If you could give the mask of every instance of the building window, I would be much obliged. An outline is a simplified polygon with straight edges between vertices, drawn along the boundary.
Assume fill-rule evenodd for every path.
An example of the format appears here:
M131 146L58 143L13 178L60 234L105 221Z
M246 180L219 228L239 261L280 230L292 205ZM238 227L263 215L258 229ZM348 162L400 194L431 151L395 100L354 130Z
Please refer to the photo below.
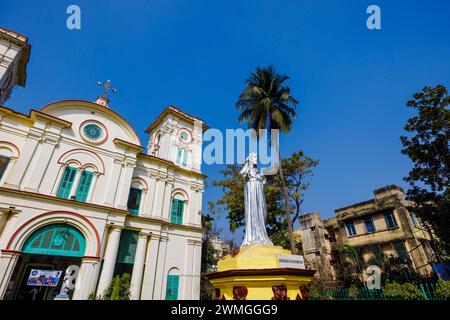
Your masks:
M122 230L121 233L115 268L114 272L114 276L121 275L125 273L132 274L133 265L135 260L138 238L138 232L131 230Z
M413 212L410 212L409 214L413 224L414 225L416 226L418 223L418 222L417 218Z
M355 236L356 234L356 229L355 229L353 221L350 221L345 223L348 235L349 236Z
M368 233L372 233L376 231L375 226L373 221L373 217L370 215L365 217L364 218L364 223L366 228L366 232Z
M385 213L384 215L386 223L388 229L396 228L398 227L397 222L395 217L394 212L387 212L389 213Z
M81 257L84 255L85 247L85 240L83 235L78 230L71 226L66 224L52 224L43 227L34 232L26 241L22 250L25 253L33 254L54 255L62 256Z
M70 195L72 188L73 183L77 172L77 168L69 166L67 166L64 171L58 190L56 196L59 198L67 199L71 196Z
M397 256L401 259L405 261L409 261L409 257L404 245L405 244L401 241L395 241L397 242L392 242L392 245L395 251Z
M9 157L1 156L0 154L0 180L2 179L4 172L5 172L10 161L10 159Z
M88 171L84 170L82 173L75 197L76 202L77 201L84 202L88 199L87 198L90 188L93 176L93 172Z
M175 199L172 199L171 218L171 223L178 224L182 224L183 222L183 217L185 201L177 199L173 198Z
M139 210L141 201L142 191L142 190L137 188L131 187L130 190L128 201L128 208L129 212L133 215L139 215Z
M178 147L177 152L176 163L185 167L189 166L188 165L189 150L188 152L188 150L181 148L183 147Z
M107 130L105 126L101 123L97 121L93 120L89 120L82 123L79 130L80 130L80 134L83 140L84 140L91 143L98 144L103 143L107 138Z
M96 141L100 139L103 135L103 131L98 125L94 124L87 124L89 125L84 126L83 131L86 137L93 141Z
M168 300L178 300L179 280L179 275L170 275L170 273L167 277L166 294L165 299Z

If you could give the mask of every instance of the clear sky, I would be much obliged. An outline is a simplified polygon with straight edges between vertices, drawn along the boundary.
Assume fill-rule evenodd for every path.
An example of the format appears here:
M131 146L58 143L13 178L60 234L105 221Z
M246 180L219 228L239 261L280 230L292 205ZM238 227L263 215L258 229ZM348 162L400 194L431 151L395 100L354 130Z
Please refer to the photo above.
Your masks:
M38 108L49 102L64 99L94 100L101 91L95 82L110 79L119 92L111 96L111 107L134 125L143 142L147 141L144 129L166 105L172 104L204 119L209 126L222 129L239 127L234 104L246 77L257 66L275 65L278 70L289 75L293 95L299 100L298 117L290 134L281 138L282 154L287 155L300 149L320 161L305 197L303 211L317 211L324 217L333 216L334 209L371 198L373 189L393 183L406 187L402 180L411 166L410 160L401 154L400 136L405 122L412 114L405 104L409 97L426 85L442 84L450 88L450 0L417 1L311 0L295 1L263 0L231 1L194 0L122 1L41 0L37 1L0 0L0 25L13 29L29 37L32 48L26 87L16 89L6 105L22 112ZM366 25L366 7L375 3L381 7L382 30L367 30ZM81 30L67 30L66 25L66 9L72 3L81 7ZM220 177L217 173L221 166L203 166L209 182ZM221 193L209 186L204 195L204 207ZM231 237L222 216L220 224L225 237Z

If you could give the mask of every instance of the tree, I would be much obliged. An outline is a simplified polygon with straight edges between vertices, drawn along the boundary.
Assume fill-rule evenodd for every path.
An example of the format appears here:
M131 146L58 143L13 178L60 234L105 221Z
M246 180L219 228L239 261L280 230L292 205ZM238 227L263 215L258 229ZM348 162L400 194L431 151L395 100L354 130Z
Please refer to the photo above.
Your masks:
M252 72L246 80L246 84L237 101L236 106L240 113L238 121L243 122L247 121L248 127L256 130L257 135L259 135L259 130L264 129L270 130L275 129L288 133L291 129L292 123L296 116L295 108L298 103L296 99L290 94L290 88L284 85L285 81L289 79L288 76L278 74L273 65L266 68L257 67L256 71ZM276 144L279 162L279 173L282 185L285 207L286 219L288 228L291 251L294 255L295 249L295 245L293 237L293 230L289 200L289 195L283 173L281 162L281 155Z
M224 179L219 181L213 181L213 186L222 188L223 196L215 202L209 202L209 211L213 213L227 212L227 216L230 226L230 231L234 231L245 224L244 187L244 179L239 175L240 169L237 165L228 165L226 169L219 172L224 175ZM292 153L291 157L283 159L282 164L285 172L286 184L288 191L289 203L292 208L290 216L291 220L295 221L301 212L300 207L303 201L303 192L308 188L309 184L307 178L312 175L312 168L318 165L318 161L304 155L302 151ZM283 203L283 193L281 179L277 174L276 176L267 176L267 181L264 189L267 203L267 223L266 225L268 234L274 244L286 248L290 247L289 239L286 235L287 233L286 212L280 204Z
M213 225L213 219L210 215L206 214L202 214L201 218L202 220L203 231L202 238L202 248L201 265L201 269L202 277L201 275L200 296L200 300L212 300L213 296L214 289L207 278L202 274L211 271L214 260L214 247L213 247L210 239L213 235L214 230Z
M404 128L410 135L400 137L403 145L402 153L408 156L413 161L413 167L404 180L409 183L411 187L407 192L407 197L414 205L414 211L421 221L432 228L440 240L437 246L432 242L438 257L442 256L438 252L449 252L450 246L450 189L449 185L450 171L450 154L449 150L450 128L450 97L445 87L440 84L435 87L424 87L422 92L413 94L413 99L408 101L407 105L417 111L417 115L409 119Z
M130 274L124 273L113 278L110 284L105 291L102 297L103 300L129 300L130 290L130 286L131 278Z

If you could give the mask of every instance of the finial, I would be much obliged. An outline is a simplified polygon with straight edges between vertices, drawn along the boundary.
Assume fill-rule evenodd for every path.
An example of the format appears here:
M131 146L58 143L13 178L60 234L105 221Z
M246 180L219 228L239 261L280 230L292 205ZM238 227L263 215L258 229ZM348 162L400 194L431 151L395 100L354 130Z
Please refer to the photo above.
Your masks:
M106 83L103 83L99 81L96 83L100 86L102 86L106 89L104 89L104 93L102 97L106 99L107 94L109 90L110 90L115 93L118 90L110 85L110 80L107 80Z

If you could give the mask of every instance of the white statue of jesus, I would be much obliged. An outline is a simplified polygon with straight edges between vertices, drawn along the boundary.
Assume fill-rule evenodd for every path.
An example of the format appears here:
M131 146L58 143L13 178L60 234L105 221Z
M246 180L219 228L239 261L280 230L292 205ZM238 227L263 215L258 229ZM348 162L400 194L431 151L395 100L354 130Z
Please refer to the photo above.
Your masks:
M245 205L245 234L242 246L249 245L258 244L273 245L267 234L266 227L265 228L267 214L266 203L264 191L264 184L266 183L266 179L263 174L258 172L257 165L257 157L256 153L250 153L240 173L245 179L244 197Z

